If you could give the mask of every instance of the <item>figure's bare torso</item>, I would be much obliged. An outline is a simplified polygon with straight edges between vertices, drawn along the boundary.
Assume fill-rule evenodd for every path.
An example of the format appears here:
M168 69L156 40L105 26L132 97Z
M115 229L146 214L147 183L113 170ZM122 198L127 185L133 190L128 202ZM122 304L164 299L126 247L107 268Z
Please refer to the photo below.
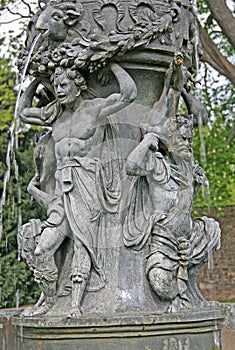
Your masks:
M190 232L192 223L190 215L191 213L191 206L193 194L193 185L191 176L189 176L188 181L188 185L187 187L179 185L174 179L173 177L170 177L169 181L163 184L156 181L152 173L147 175L147 180L149 184L149 191L154 211L165 213L171 219L170 221L166 220L166 225L176 237L187 235Z
M151 173L147 177L147 178L149 185L149 191L154 210L164 212L168 214L170 212L176 207L179 201L180 194L180 190L179 185L175 183L175 182L171 177L168 183L162 184L158 184L154 179Z
M97 99L90 101L83 101L77 109L71 114L65 110L54 124L52 130L52 134L55 144L55 152L57 163L59 166L69 159L73 159L75 157L85 157L98 145L102 142L102 133L98 126L102 123L99 119L99 115L104 103L104 99Z

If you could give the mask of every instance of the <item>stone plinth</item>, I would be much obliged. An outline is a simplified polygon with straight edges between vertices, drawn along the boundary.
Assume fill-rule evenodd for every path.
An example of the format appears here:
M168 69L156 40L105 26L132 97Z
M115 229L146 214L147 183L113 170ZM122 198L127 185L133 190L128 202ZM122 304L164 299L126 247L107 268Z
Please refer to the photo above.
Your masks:
M201 350L222 349L221 340L221 330L224 317L223 311L219 308L215 309L211 308L206 309L190 310L183 313L167 314L162 315L154 314L139 315L137 314L126 314L103 316L92 315L72 319L62 318L35 317L31 318L15 317L12 323L16 326L17 334L17 350L31 350L35 349L40 350L72 350L76 349L83 350L141 350L145 349L152 350L162 349L167 350L179 349L190 350Z
M0 309L0 350L16 350L17 348L16 341L16 335L15 328L12 324L12 320L13 316L17 315L21 312L20 311L19 309Z

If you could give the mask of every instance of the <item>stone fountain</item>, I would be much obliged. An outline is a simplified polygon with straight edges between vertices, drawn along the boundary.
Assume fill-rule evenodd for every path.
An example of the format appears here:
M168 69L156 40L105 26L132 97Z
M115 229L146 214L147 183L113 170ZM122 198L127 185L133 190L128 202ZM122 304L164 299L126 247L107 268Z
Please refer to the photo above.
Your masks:
M221 348L220 331L224 316L219 304L206 302L197 287L196 276L201 266L211 258L220 245L220 229L216 220L206 217L191 219L192 201L200 187L209 185L205 172L199 165L194 163L192 147L194 127L207 122L207 115L203 104L190 93L190 87L197 84L196 75L199 63L200 45L193 3L189 0L72 0L39 0L39 10L29 23L25 48L19 56L19 69L32 77L29 85L20 97L18 115L24 123L41 126L44 130L34 150L35 175L28 185L28 192L47 214L46 221L35 218L24 224L18 234L18 243L21 254L32 271L41 291L41 296L35 305L24 310L14 321L18 333L17 350L39 349L48 350L76 349L123 349L205 350ZM178 110L182 100L186 110L184 114Z

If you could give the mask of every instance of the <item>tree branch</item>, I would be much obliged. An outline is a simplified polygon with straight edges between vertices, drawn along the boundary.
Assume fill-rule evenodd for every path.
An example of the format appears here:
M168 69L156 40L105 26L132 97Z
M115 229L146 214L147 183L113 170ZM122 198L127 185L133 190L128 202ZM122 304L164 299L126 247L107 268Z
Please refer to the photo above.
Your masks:
M30 16L34 15L34 13L31 8L31 6L27 3L28 2L24 0L20 0L28 7L29 15L29 16L32 15Z
M21 15L17 12L15 12L11 10L9 6L7 6L6 9L10 14L15 15Z
M7 11L11 14L15 16L19 16L21 18L27 18L30 17L26 15L26 16L17 11L17 12L12 11L9 7L10 6L6 7Z
M225 0L206 0L207 5L210 10L213 17L221 28L223 33L227 38L231 45L235 48L235 34L234 36L235 30L235 19L232 13L228 7Z
M200 59L205 62L209 64L216 70L221 74L228 78L232 83L235 87L235 66L231 63L228 60L219 50L204 28L201 26L199 22L198 21L199 33L203 52L201 57Z
M22 19L21 15L20 17L10 20L9 20L5 22L0 22L0 25L4 25L12 23L20 20L21 19Z

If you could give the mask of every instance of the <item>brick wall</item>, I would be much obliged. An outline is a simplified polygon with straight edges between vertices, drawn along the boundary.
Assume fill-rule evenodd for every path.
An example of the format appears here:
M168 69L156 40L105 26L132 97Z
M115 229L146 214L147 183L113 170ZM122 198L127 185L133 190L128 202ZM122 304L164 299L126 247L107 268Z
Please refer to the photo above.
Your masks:
M235 206L231 206L226 208L224 215L220 217L217 217L216 212L208 214L209 217L213 217L219 221L222 233L221 234L221 246L220 250L215 253L214 258L214 266L212 270L208 269L208 264L205 264L198 274L198 284L201 291L204 296L207 300L220 300L218 301L227 300L235 300Z

